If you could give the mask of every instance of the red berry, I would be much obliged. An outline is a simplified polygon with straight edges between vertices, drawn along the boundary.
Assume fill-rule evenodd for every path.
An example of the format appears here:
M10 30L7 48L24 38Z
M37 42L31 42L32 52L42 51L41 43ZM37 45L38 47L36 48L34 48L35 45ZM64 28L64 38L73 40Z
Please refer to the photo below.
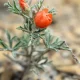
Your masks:
M26 0L19 0L19 4L22 10L26 10L24 9L28 8L28 4L24 1Z
M48 12L48 9L46 8L44 9L43 10L36 13L34 20L35 23L38 28L47 28L52 22L52 14Z

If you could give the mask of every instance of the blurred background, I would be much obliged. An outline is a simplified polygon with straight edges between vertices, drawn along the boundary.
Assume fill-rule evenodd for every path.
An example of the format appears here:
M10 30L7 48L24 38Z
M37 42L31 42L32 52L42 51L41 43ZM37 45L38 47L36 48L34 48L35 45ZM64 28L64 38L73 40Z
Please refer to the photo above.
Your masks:
M53 35L55 35L66 41L66 42L70 47L73 51L73 52L80 61L80 0L44 0L44 6L49 6L49 8L53 8L54 7L56 11L56 15L54 15L54 22L50 27L50 29ZM71 55L71 53L62 51L55 53L52 52L48 54L50 55L48 55L53 64L51 67L48 67L46 72L41 75L40 79L47 80L80 80L80 65L75 63ZM12 35L20 35L21 33L21 31L16 30L17 27L23 24L23 20L22 17L12 13L11 14L8 10L7 12L7 7L4 6L4 3L8 1L6 0L0 0L0 38L4 39L6 42L5 37L5 35L4 30L7 29L11 32ZM0 52L0 61L2 64L0 66L1 66L0 70L1 78L0 80L12 80L11 77L12 77L13 71L18 72L22 69L17 65L14 65L14 66L6 62L9 60L2 54L5 52ZM36 1L36 0L32 0L34 4ZM12 79L15 80L19 80L17 79ZM35 78L33 79L37 79L39 78ZM8 68L7 70L5 69ZM8 66L9 65L11 66Z

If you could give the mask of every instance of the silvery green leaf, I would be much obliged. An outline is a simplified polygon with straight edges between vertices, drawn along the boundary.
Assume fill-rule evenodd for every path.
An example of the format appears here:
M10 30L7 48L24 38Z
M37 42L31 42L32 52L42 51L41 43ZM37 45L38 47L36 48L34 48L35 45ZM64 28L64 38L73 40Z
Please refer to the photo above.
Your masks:
M24 34L21 39L21 43L23 48L27 48L30 44L31 46L31 39L30 41L31 37L30 39L30 34Z
M9 44L9 47L12 48L12 42L10 33L7 31L6 32Z
M13 0L14 8L17 12L18 11L20 10L18 9L15 1Z
M13 50L18 50L21 46L21 41L20 41L18 42L17 42L13 48Z
M41 71L44 71L44 67L43 66L38 64L37 66L36 64L36 68Z
M4 6L8 6L8 3L4 3Z
M6 43L4 43L0 38L0 44L4 49L8 49L8 47Z
M14 36L14 38L13 36L11 40L14 41L19 41L20 39L16 36Z
M34 5L30 7L33 9L35 8L38 12L42 6L44 0L38 0L38 2Z
M38 63L38 64L43 65L47 63L48 59L49 58L45 57L41 59Z
M16 58L17 56L16 52L12 52L13 57Z
M53 8L48 12L51 13L54 15L56 14L56 10Z

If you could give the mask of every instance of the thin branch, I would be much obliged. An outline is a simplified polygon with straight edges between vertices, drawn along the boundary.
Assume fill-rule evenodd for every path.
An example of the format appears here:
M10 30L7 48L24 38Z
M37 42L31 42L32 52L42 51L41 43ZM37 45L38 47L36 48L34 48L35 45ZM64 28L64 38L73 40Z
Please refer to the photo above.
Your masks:
M0 51L8 51L12 52L12 50L8 49L6 49L0 48Z
M80 62L77 57L78 56L74 56L76 55L71 51L73 50L69 51L71 52L72 56L76 63L80 64Z
M34 51L35 50L33 45L31 45L31 49L30 56L32 56L32 54Z
M26 63L26 62L18 60L16 60L10 57L9 55L5 54L3 55L5 56L13 62L14 62L24 67L27 66L29 65Z
M80 62L73 52L72 49L67 50L70 51L71 55L72 54L73 59L76 63L80 64ZM66 43L66 42L64 43L68 46Z
M44 51L39 51L39 50L37 51L41 54L40 55L37 60L38 63L44 55L45 54L49 52L50 50L51 49L47 49Z
M45 53L49 50L47 49L43 49L35 48L35 51L41 53Z

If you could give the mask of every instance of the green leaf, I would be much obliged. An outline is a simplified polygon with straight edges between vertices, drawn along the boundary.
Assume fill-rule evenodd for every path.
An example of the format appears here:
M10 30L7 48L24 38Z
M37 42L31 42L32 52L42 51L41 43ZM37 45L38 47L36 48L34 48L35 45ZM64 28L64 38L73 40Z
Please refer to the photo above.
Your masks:
M45 65L52 66L52 61L48 61Z
M12 48L12 42L10 33L7 31L6 32L9 44L9 47Z
M61 40L59 39L61 38L57 38L53 36L47 31L45 31L45 34L43 38L45 46L50 49L53 50L57 51L60 50L70 50L68 46L66 45L65 41Z
M21 10L20 10L18 6L17 8L16 2L13 0L13 5L11 5L11 3L9 1L3 5L9 6L8 7L8 10L16 14L20 14L19 15L21 14Z
M17 57L17 53L14 51L13 50L12 54L15 59Z
M8 8L13 9L13 7L10 3L9 1L7 2L8 6L7 4Z
M20 26L15 29L21 30L24 28L21 26Z
M12 40L19 41L19 38L16 36L14 36L14 38L13 36L11 40L14 41Z
M37 38L33 41L35 46L38 46L40 43L40 38Z
M8 3L4 3L4 6L8 6Z
M57 38L54 42L53 44L57 44L59 42L59 38ZM62 42L62 41L61 40L61 42Z
M29 27L27 23L26 23L25 22L24 27L26 30L30 30L28 29Z
M38 33L42 32L47 28L43 29L38 29L33 33Z
M38 0L38 2L30 8L34 9L35 8L38 12L42 6L42 5L44 1L45 0Z
M51 44L50 48L56 50L56 51L61 50L69 50L69 48L66 44L65 41L63 41L58 38Z
M38 64L37 66L36 64L36 68L41 71L44 71L44 67L43 66Z
M16 2L13 0L14 8L16 11L20 11L19 10L16 5Z
M17 42L15 46L14 45L13 50L18 50L21 46L21 41Z
M3 48L8 49L8 47L0 38L0 44Z
M30 34L24 34L21 39L21 43L23 48L28 48L26 47L31 46L29 44L31 40L30 41L31 37L30 39Z
M40 9L42 6L44 0L39 0L37 4L38 9Z
M8 0L7 4L8 2L8 7L12 7L12 6Z
M41 59L38 63L41 65L43 65L47 63L48 62L48 58L46 57L45 57L41 58Z
M47 31L46 30L44 37L43 36L44 43L47 48L49 48L52 43L53 39L53 36Z
M26 17L26 21L28 30L31 31L32 31L32 19L31 21L30 17Z
M53 8L48 12L51 13L54 15L56 14L56 10Z

